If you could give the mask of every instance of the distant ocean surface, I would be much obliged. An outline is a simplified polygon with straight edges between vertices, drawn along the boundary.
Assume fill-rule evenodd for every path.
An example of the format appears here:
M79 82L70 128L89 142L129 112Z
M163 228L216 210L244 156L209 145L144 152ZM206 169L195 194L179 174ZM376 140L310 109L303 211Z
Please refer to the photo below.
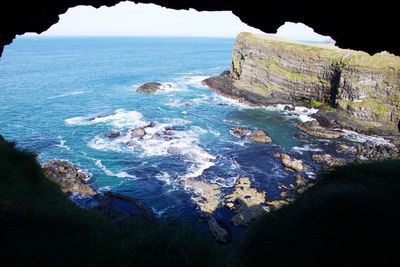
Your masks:
M293 183L295 174L284 169L280 161L271 155L278 152L288 152L304 160L309 167L309 177L319 170L306 151L319 151L327 145L322 141L306 145L293 137L299 132L294 125L300 120L307 120L310 110L300 108L293 112L284 112L282 108L256 108L237 103L210 91L201 84L202 80L230 68L233 39L203 38L105 38L100 37L80 38L20 37L6 47L0 62L0 133L10 140L15 140L19 146L37 152L42 163L52 159L66 159L79 166L91 174L90 183L100 191L110 190L142 200L160 217L179 216L183 218L193 218L199 213L192 199L196 192L183 190L181 180L196 177L220 184L229 192L239 176L251 177L254 185L266 191L268 200L279 198L278 182L287 185ZM145 125L154 122L153 132L170 127L177 129L177 133L172 140L143 138L134 145L127 145L128 130ZM239 126L265 130L274 141L270 144L255 143L240 139L229 132L230 127ZM165 91L147 95L135 92L138 86L151 80L167 84ZM114 130L121 130L121 137L110 139L104 135ZM170 153L178 148L179 153Z

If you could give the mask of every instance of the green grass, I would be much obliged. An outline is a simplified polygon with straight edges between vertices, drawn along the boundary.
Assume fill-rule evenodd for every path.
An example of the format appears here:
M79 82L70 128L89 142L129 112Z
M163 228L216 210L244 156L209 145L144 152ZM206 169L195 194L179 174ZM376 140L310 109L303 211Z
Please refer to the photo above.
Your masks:
M96 211L80 209L67 199L57 186L44 177L33 153L16 149L14 144L5 141L0 137L0 240L1 244L0 255L3 263L11 261L13 266L231 266L392 266L397 260L397 243L400 237L400 161L396 160L343 166L321 174L314 186L298 197L294 203L276 211L268 213L249 229L249 234L242 240L236 240L233 246L221 247L205 236L204 232L177 220L152 222L130 221L111 223Z

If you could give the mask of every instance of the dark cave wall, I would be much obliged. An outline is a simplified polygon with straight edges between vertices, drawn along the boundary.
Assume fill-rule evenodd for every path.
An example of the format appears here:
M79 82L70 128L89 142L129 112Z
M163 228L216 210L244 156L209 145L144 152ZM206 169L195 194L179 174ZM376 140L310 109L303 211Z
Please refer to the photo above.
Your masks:
M244 22L265 32L272 33L286 21L297 22L302 22L313 28L317 32L324 35L328 35L335 39L339 47L365 51L372 54L385 50L400 56L400 39L395 36L398 30L397 8L390 4L380 1L374 4L364 2L360 4L348 1L321 1L317 4L310 1L286 1L248 0L244 1L226 0L143 0L131 2L154 3L168 8L181 9L193 8L200 11L230 10ZM1 3L0 14L0 56L4 46L10 43L17 34L22 34L26 32L43 32L59 20L58 15L66 12L68 8L80 5L90 5L98 8L103 5L110 6L117 4L121 0L38 0L34 1L24 0L6 0Z

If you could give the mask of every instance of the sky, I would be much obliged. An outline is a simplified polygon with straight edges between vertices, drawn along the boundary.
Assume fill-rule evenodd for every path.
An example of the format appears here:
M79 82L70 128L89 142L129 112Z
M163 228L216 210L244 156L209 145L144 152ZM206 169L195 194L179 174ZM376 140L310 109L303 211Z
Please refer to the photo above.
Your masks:
M245 31L260 34L264 33L259 30L249 26L244 23L230 11L208 12L199 12L193 9L187 10L176 10L164 8L153 4L135 4L131 2L122 2L117 5L112 7L103 7L96 9L92 7L84 6L78 6L70 9L64 14L60 16L60 21L40 35L49 36L186 36L229 37L234 37L239 33ZM291 39L297 40L314 41L326 41L327 37L317 35L313 30L303 24L286 23L278 29L277 35Z

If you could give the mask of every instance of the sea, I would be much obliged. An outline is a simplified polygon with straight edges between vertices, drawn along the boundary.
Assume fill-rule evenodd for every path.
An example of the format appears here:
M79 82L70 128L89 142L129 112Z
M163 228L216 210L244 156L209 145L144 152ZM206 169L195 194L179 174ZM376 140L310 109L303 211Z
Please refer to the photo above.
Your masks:
M285 169L278 158L274 157L274 153L287 153L298 159L302 159L307 166L307 171L301 174L306 179L314 179L322 168L311 160L311 153L328 151L331 145L328 140L321 140L307 136L303 139L296 138L299 132L295 125L302 121L312 120L311 116L316 110L298 106L292 111L285 110L283 105L268 107L251 106L219 95L203 85L202 80L229 69L234 39L214 38L152 37L66 37L20 36L6 47L0 61L0 132L6 139L16 141L18 147L36 152L41 163L56 159L67 160L77 165L90 175L89 183L100 192L111 191L139 199L160 218L179 217L190 221L199 217L199 208L193 200L200 192L184 187L184 179L197 179L221 185L223 192L231 192L238 177L250 177L253 186L266 192L268 200L279 199L282 188L290 188L294 183L296 173ZM253 130L260 129L266 131L273 141L269 144L257 143L236 136L229 130L233 127L246 127ZM153 94L136 93L136 88L147 82L161 82L164 89ZM131 142L130 130L147 125L146 135ZM232 216L232 212L222 208L217 210L215 216L223 220ZM174 134L167 138L153 138L156 134L171 128ZM112 131L119 131L121 135L115 138L105 136Z

